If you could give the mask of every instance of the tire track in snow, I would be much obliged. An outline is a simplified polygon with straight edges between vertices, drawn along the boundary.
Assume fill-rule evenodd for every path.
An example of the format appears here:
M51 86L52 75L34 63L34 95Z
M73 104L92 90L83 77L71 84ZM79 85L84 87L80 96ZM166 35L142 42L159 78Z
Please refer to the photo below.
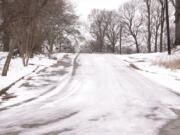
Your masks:
M49 93L56 89L58 86L54 86L50 88L46 91L36 97L31 98L27 100L14 104L13 105L7 106L0 108L0 112L10 109L14 107L18 107L25 104L30 103L39 99L40 98L45 96L46 94L48 97L48 93ZM64 84L67 85L68 87L68 85L72 80L72 79L76 72L76 70L78 67L79 66L77 62L77 57L78 59L79 54L77 54L73 61L72 74L71 72L72 76L73 77L68 78L66 77L61 80L61 82L63 82L67 81L68 82ZM16 83L11 84L9 88L8 86L9 89L15 85L17 83L26 77L29 76L37 70L36 68L32 73L27 75L23 77L17 81L16 82ZM56 92L55 94L54 92L54 96L57 96ZM53 96L49 97L51 99L54 97L51 97ZM59 62L58 60L57 64ZM61 90L60 93L62 92Z
M58 93L55 93L52 95L48 97L42 97L45 98L46 101L44 102L46 103L45 106L48 105L52 105L58 102L59 103L60 103L67 99L77 92L77 91L81 85L82 84L78 82L80 81L76 81L74 78L77 70L80 65L79 64L77 61L80 54L77 54L73 61L73 69L71 73L71 75L66 81L63 86L62 84L61 86L56 88L57 92Z

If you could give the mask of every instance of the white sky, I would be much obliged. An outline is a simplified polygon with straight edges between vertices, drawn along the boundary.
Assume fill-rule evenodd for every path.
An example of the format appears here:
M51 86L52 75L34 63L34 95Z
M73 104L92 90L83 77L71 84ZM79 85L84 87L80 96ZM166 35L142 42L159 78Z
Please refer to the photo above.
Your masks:
M104 8L109 9L116 9L123 3L129 0L73 0L71 1L75 2L75 4L77 7L77 11L80 16L81 14L81 18L84 20L86 20L87 17L90 12L93 8L104 9Z

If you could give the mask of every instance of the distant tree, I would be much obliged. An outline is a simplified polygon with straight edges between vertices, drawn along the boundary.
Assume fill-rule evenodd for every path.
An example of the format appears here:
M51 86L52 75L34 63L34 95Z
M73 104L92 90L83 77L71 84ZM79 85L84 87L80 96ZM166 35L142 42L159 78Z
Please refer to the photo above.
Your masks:
M152 13L152 18L151 16L152 20L152 31L151 29L152 33L152 38L155 38L153 39L154 41L154 52L157 52L158 50L158 41L160 33L161 19L161 10L160 3L157 1L153 1L153 5L154 5L152 8L153 12Z
M108 11L105 10L93 9L89 16L90 26L90 32L92 36L95 40L98 47L97 48L97 52L103 52L103 48L105 45L105 39L108 27L108 26L110 22L111 21L109 17L106 16Z
M119 39L119 35L121 31L120 29L121 27L120 28L121 24L120 26L121 22L120 24L119 19L120 21L118 13L115 11L109 11L108 13L107 11L107 16L108 16L110 21L109 22L109 23L106 34L107 39L111 47L112 52L115 53L115 49Z
M163 0L159 0L160 5L161 9L161 14L160 19L161 21L160 26L161 24L160 28L161 26L160 35L160 52L164 51L163 50L163 42L164 30L165 16L165 1Z
M62 0L55 3L51 3L53 4L47 9L46 8L46 12L48 15L48 16L42 20L44 21L42 22L45 28L45 37L48 42L48 46L46 47L50 54L51 53L52 53L56 43L60 46L56 47L60 49L57 50L62 51L62 47L65 43L70 42L76 41L78 37L79 39L80 33L78 29L79 24L78 23L78 19L79 19L77 15L75 15L75 13L73 9L73 5L63 0ZM53 6L53 10L52 8Z
M123 7L123 17L122 15L123 19L124 29L127 35L130 35L133 39L133 43L135 44L136 48L136 52L139 53L140 53L140 44L138 40L139 40L139 34L141 33L141 29L143 22L143 16L140 14L139 13L136 1L134 0L130 1L129 2L124 4Z
M73 8L70 3L69 3L64 0L8 0L1 0L0 3L1 17L2 23L0 23L0 32L4 32L4 43L9 44L9 53L6 60L3 70L2 75L6 77L10 62L15 48L18 49L22 58L24 66L28 66L29 58L32 57L34 52L38 52L42 53L42 50L44 41L48 40L50 45L51 51L53 47L54 42L62 35L69 39L65 41L71 41L70 38L75 37L79 34L76 25L78 17L74 13Z
M151 46L152 48L151 43L152 34L151 27L151 22L152 24L151 19L151 12L152 14L151 10L152 4L152 0L144 0L146 6L147 18L147 27L148 39L147 40L148 52L151 53Z

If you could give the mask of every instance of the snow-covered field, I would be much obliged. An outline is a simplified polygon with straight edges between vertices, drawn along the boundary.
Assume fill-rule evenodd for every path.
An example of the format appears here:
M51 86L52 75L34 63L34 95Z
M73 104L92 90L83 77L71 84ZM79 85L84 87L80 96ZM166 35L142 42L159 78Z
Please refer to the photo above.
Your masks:
M179 92L178 79L180 70L171 70L152 64L156 58L160 57L161 54L153 54L127 55L97 54L80 54L78 58L74 59L77 55L67 54L54 55L58 60L50 60L43 56L39 56L35 59L43 58L45 62L41 62L37 60L31 60L34 68L40 64L44 65L41 69L25 78L25 79L19 82L8 91L10 93L14 93L17 97L0 103L0 135L12 134L25 135L110 135L115 135L119 134L124 135L158 135L159 129L171 119L178 117L171 109L180 109L180 97L171 91ZM174 86L168 86L166 82L174 84ZM20 69L24 72L25 69ZM15 71L11 74L16 74Z

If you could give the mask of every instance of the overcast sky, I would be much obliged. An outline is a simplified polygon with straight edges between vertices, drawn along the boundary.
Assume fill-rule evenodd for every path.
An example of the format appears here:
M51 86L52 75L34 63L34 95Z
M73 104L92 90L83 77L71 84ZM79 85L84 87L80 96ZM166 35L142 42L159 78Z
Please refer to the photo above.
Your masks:
M78 14L81 15L81 19L83 19L83 20L87 18L88 15L93 8L104 9L104 8L109 9L117 9L119 6L120 5L125 2L129 0L71 0L75 2L77 9Z

